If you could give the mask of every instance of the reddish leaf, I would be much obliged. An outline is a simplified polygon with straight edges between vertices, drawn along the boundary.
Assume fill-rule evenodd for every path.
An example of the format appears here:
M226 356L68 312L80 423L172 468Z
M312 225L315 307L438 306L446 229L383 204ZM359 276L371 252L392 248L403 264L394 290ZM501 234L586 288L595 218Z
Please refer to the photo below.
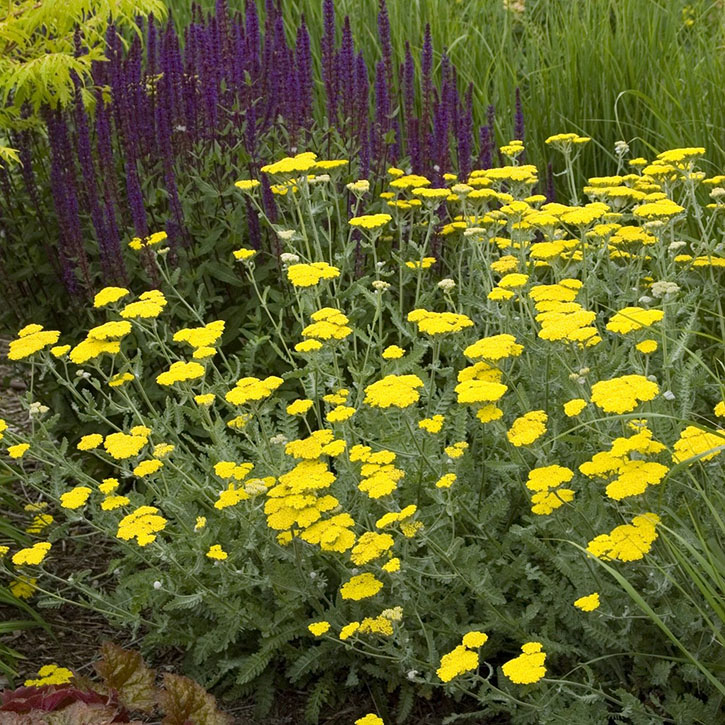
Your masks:
M109 704L108 698L92 691L81 690L71 686L64 686L60 687L49 685L38 687L22 687L12 691L3 691L2 696L2 705L0 705L0 711L7 712L27 713L34 710L48 712L61 709L77 701L89 703Z
M77 702L60 711L46 714L46 725L113 725L117 723L129 723L128 718L118 719L117 709L96 704L89 704L81 702ZM133 725L141 725L140 721L133 721Z
M109 642L105 642L102 646L101 650L103 657L101 661L96 663L95 667L105 686L118 693L118 699L127 709L149 712L153 711L157 698L157 692L154 685L155 677L155 672L147 667L139 653L126 650Z
M165 715L162 721L162 725L230 725L232 718L218 710L215 699L211 694L207 693L201 685L186 677L166 673L163 680L163 689L160 694L160 703Z

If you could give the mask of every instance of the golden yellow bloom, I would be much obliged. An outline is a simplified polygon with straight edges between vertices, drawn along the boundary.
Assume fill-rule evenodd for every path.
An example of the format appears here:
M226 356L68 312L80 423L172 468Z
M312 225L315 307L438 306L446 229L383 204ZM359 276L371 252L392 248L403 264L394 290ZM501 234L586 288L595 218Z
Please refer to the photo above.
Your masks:
M595 611L600 605L600 599L599 595L596 591L595 593L581 597L574 601L574 606L585 612Z

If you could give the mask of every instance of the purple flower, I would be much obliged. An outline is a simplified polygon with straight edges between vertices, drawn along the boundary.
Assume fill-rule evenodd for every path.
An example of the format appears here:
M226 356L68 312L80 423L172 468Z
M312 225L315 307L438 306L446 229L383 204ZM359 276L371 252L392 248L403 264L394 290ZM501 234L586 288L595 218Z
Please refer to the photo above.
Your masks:
M334 123L337 116L337 81L335 69L335 12L333 0L323 0L323 34L321 40L321 51L322 73L326 92L329 123Z

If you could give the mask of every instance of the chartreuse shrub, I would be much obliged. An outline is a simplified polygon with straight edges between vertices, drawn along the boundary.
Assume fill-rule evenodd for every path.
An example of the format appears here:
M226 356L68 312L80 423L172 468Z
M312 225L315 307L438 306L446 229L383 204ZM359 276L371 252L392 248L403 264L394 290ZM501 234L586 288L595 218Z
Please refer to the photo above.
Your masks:
M108 286L93 301L96 322L82 339L68 339L30 322L10 345L10 359L29 361L31 373L58 380L80 420L76 436L57 441L54 416L35 417L32 436L5 431L3 460L54 518L27 547L5 552L5 569L46 603L66 584L54 572L54 562L66 544L78 553L72 585L83 602L146 634L146 644L184 647L192 675L237 695L255 692L262 712L271 703L278 680L309 692L308 720L358 686L395 694L387 717L406 722L415 699L442 690L474 717L517 722L714 722L722 715L723 627L723 384L718 360L723 346L723 176L708 177L697 168L705 149L688 147L628 161L622 146L617 173L575 188L572 165L589 138L559 133L548 144L562 153L573 195L590 202L553 203L531 192L539 177L536 165L519 163L521 142L502 147L509 164L434 187L428 179L391 168L382 198L371 198L369 179L356 179L345 162L303 153L263 166L279 205L274 258L242 246L228 262L246 277L267 334L247 340L240 356L226 357L223 347L237 331L205 314L204 300L179 296L166 263L164 234L132 240L131 246L152 256L164 285L147 291ZM83 553L102 545L111 557L105 579L83 571ZM242 179L236 192L263 213L258 179ZM191 327L175 323L178 310L197 319ZM440 224L446 205L454 221ZM260 287L260 272L276 282Z

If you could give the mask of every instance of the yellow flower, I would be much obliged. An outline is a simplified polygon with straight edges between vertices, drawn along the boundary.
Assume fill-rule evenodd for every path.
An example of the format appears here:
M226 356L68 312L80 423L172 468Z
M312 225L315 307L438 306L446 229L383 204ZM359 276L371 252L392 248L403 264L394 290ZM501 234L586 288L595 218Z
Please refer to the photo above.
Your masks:
M415 323L420 331L427 334L433 335L457 332L469 327L473 326L473 321L465 315L448 312L439 313L430 311L423 309L417 309L410 312L407 317L408 321Z
M383 583L376 578L373 573L365 573L354 576L341 586L340 593L342 598L357 601L374 596L383 588Z
M152 460L146 460L139 463L133 470L134 475L141 477L147 476L159 470L163 465L162 461L156 459Z
M396 345L392 345L385 348L382 353L382 357L385 359L398 359L403 357L405 353L404 349Z
M104 494L109 494L116 490L120 486L118 479L114 478L105 478L99 486L99 490Z
M54 346L50 348L50 352L54 357L59 358L63 357L71 349L71 345L60 345L58 346Z
M448 488L456 481L457 477L455 473L449 473L441 477L436 483L436 487L441 488Z
M546 673L546 669L544 665L546 655L542 650L542 645L538 642L528 642L521 647L523 654L503 664L502 669L503 673L513 682L517 684L529 684L537 682L544 677Z
M400 559L396 557L393 557L385 563L382 567L383 570L389 573L393 573L400 570Z
M423 387L423 381L416 375L389 375L366 387L364 402L374 407L385 408L393 407L404 408L410 406L419 400L420 395L417 389Z
M493 361L520 356L523 351L523 346L517 343L514 336L509 334L500 334L493 336L484 338L469 346L464 351L464 355L469 358L475 360L479 359Z
M644 354L651 354L655 352L658 348L658 344L656 340L650 339L646 339L635 346L638 351Z
M234 405L242 405L251 401L259 401L268 397L279 387L284 383L283 379L276 376L269 376L263 380L253 377L247 377L239 379L236 384L235 388L226 393L225 397L226 401Z
M330 411L326 416L326 420L331 423L343 422L351 417L356 412L354 407L339 405Z
M679 463L695 457L703 461L710 460L719 455L725 444L725 431L719 431L715 433L710 433L695 426L688 426L682 432L673 447L674 452L672 458L675 463Z
M235 182L234 186L238 188L243 191L250 191L260 186L259 180L253 179L243 179Z
M19 599L28 599L32 596L36 589L37 578L21 575L11 582L9 588L12 594Z
M101 505L101 509L105 511L114 510L121 507L129 504L130 500L127 496L117 495L115 496L108 496L102 501Z
M157 290L152 290L141 294L138 301L126 305L120 312L121 317L126 318L156 318L163 310L168 303L163 293Z
M314 404L312 400L306 399L301 399L295 401L287 406L286 411L288 415L303 415L312 408Z
M625 307L619 311L611 318L606 327L607 331L623 334L642 329L662 320L664 313L662 310L650 309L649 310L639 307Z
M12 563L17 566L30 565L39 565L45 558L51 547L50 542L39 542L30 547L22 549L15 553L12 557Z
M518 447L528 445L534 442L543 435L547 430L546 425L548 418L547 414L541 410L536 410L525 414L514 421L511 427L507 432L507 438L513 445Z
M650 550L653 542L657 539L656 525L661 521L657 514L647 513L633 518L632 524L621 525L612 530L609 534L603 534L596 537L587 544L587 551L603 560L618 560L624 562L642 559Z
M8 359L13 360L18 360L23 359L37 352L50 345L54 345L58 340L60 335L59 331L44 330L41 325L33 324L24 327L18 333L18 338L9 343Z
M358 566L364 565L378 558L391 549L394 543L393 537L388 534L381 534L374 532L365 532L358 540L352 550L350 555L353 563Z
M322 343L318 340L314 339L309 339L296 344L294 350L301 353L313 352L318 350L323 347Z
M141 506L134 511L123 518L118 525L117 538L124 540L130 540L135 538L139 546L143 547L156 540L156 533L164 529L167 523L165 518L159 514L159 510L155 507L149 506Z
M109 387L119 387L130 381L135 379L135 377L132 373L128 372L119 373L110 378L108 382Z
M209 393L205 394L194 395L194 399L197 405L204 406L208 406L212 404L214 400L215 396L213 393Z
M81 451L85 451L95 449L105 440L101 434L89 434L83 436L77 444L76 448Z
M138 251L146 247L157 245L167 239L167 234L164 230L153 234L143 239L137 237L132 239L128 246L133 250Z
M392 217L388 214L381 213L379 214L364 215L351 218L348 222L350 226L372 230L376 230L381 228L391 221Z
M90 487L78 486L69 491L61 495L60 502L61 507L72 510L80 508L84 506L91 492Z
M192 362L177 361L172 363L168 370L158 375L155 381L160 385L166 386L171 385L177 382L182 382L198 378L204 375L204 368L200 363Z
M583 399L577 398L566 402L563 407L565 415L568 417L575 417L587 406L587 402Z
M207 521L206 517L202 516L197 516L195 522L194 531L199 531L206 527Z
M589 595L581 597L574 601L574 606L585 612L595 611L600 605L600 599L599 594L596 592Z
M10 457L14 459L21 459L30 447L30 444L26 443L22 443L7 447L7 452Z
M40 668L38 672L39 677L36 679L29 679L24 682L24 687L42 687L52 685L61 685L69 683L73 679L73 675L72 671L66 668L60 667L56 664L48 664Z
M211 559L222 561L227 559L228 555L222 548L220 544L216 544L211 546L206 554L207 557Z
M428 418L422 419L418 424L419 428L433 434L437 434L442 428L445 418L443 415L438 414Z
M256 250L245 248L241 248L233 251L234 258L238 261L245 261L250 259L255 256Z
M363 717L358 719L354 722L354 725L384 725L384 721L378 716L374 714L370 713Z
M318 637L323 635L329 631L330 627L330 623L326 621L318 621L308 625L308 629L314 636Z
M104 447L109 454L115 459L120 460L137 455L143 447L148 441L147 435L129 435L121 432L117 432L107 436L104 442Z
M462 644L468 648L474 649L482 647L488 641L488 635L479 631L471 631L462 637Z
M444 682L448 682L460 675L466 672L476 670L479 664L479 656L478 652L469 649L463 644L457 646L454 650L442 656L437 673L438 677Z
M642 375L625 375L620 377L598 382L592 386L591 401L605 412L622 414L633 411L639 403L653 400L660 390L657 383L650 381Z
M425 257L421 260L415 261L407 261L405 266L411 269L427 269L434 265L437 261L435 257Z
M334 279L340 276L340 270L324 262L294 264L288 267L287 276L290 282L296 287L308 287L317 285L323 279Z
M93 306L97 308L115 302L129 294L129 290L121 287L116 287L110 286L103 289L95 295Z
M271 175L282 174L288 175L310 171L315 166L317 155L311 152L302 152L293 157L286 157L274 163L263 166L260 171Z

